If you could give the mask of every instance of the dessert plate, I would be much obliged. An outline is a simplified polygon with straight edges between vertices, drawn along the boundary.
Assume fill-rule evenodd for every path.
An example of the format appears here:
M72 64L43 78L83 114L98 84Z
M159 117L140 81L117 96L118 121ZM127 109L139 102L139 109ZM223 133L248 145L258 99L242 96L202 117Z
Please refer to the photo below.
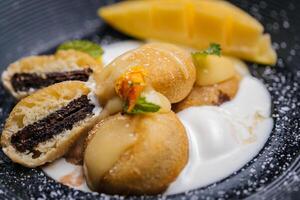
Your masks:
M263 81L271 94L273 103L272 116L275 123L271 136L265 146L256 157L242 168L225 179L206 187L171 196L148 196L143 199L225 199L297 199L300 195L300 138L300 52L300 30L299 15L300 3L295 0L289 1L255 0L249 1L237 0L231 2L244 9L264 24L266 31L272 35L273 45L279 56L276 67L265 67L249 63L251 73ZM27 1L19 0L0 1L0 73L4 70L8 64L24 56L35 54L45 54L53 52L57 45L66 40L81 38L89 39L103 45L130 38L114 30L99 19L95 13L100 6L116 2L112 0L76 0L70 1L66 0L56 1L46 0L42 1L34 0ZM122 197L93 193L87 193L73 189L56 182L47 176L39 169L29 169L13 163L0 151L0 199L109 199L107 198L118 199ZM16 102L4 89L0 84L0 130L2 130L5 120ZM141 197L126 197L130 199L137 199Z

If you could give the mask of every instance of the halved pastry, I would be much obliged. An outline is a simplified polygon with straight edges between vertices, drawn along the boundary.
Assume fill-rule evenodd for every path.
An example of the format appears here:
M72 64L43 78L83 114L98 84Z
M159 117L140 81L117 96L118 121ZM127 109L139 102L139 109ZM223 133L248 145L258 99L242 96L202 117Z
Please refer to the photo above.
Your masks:
M89 187L95 191L111 194L123 194L125 195L132 194L136 195L141 194L156 194L161 193L166 190L170 183L174 181L186 164L188 159L188 141L185 129L177 117L173 112L142 115L124 115L118 114L105 119L94 127L90 133L87 141L84 156L84 173Z
M88 87L85 82L77 81L65 81L67 82L58 83L40 90L33 94L23 99L14 107L7 120L2 134L1 141L4 153L14 161L28 167L34 167L42 165L47 162L50 162L63 155L80 136L87 133L88 131L96 122L101 110L92 89Z
M13 96L19 99L24 97L32 93L38 89L40 89L56 83L71 80L88 81L91 76L95 79L98 75L102 69L102 64L96 59L86 53L74 50L58 50L54 55L34 56L27 57L13 63L3 72L2 76L2 80L4 85L10 92Z
M150 43L128 52L120 56L107 66L103 70L99 77L99 83L97 87L97 94L101 101L107 102L107 101L112 99L116 94L114 87L116 80L129 70L136 67L143 67L145 70L145 75L152 88L163 95L172 103L178 102L185 98L192 88L195 81L196 70L190 53L174 45L163 43Z
M225 102L231 100L235 96L237 92L239 87L240 77L244 72L247 67L242 61L229 57L221 56L221 49L219 45L215 44L211 44L211 46L206 50L201 52L197 52L192 54L196 68L197 73L195 85L189 94L185 99L178 103L172 105L172 109L174 112L178 112L189 107L195 106L212 105L220 105Z
M214 105L220 105L232 99L236 94L238 90L239 86L240 79L239 76L235 76L231 78L222 82L211 85L203 86L195 85L189 95L182 101L176 104L172 104L172 109L174 112L178 112L192 106Z

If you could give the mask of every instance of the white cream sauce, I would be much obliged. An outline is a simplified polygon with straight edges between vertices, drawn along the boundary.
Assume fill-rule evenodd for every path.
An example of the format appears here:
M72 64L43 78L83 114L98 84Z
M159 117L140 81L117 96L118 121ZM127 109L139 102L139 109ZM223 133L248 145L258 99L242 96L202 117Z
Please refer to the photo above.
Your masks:
M242 62L237 62L237 70L243 76L238 93L234 99L220 106L205 106L191 107L177 114L184 125L187 131L189 142L189 159L188 163L180 175L170 186L165 194L174 194L208 185L225 178L242 167L254 157L255 157L262 148L270 135L273 125L273 121L271 117L271 99L269 94L264 85L257 79L249 75L246 68ZM48 175L61 183L63 178L71 180L68 185L75 188L86 191L90 191L86 185L86 181L75 181L82 178L82 167L73 165L67 162L62 158L49 165L45 166L43 169ZM105 52L103 56L103 61L106 66L109 63L116 57L129 50L137 48L141 43L133 41L125 41L103 46Z
M69 163L63 158L61 158L52 163L47 165L42 168L45 173L52 178L57 181L64 184L77 189L84 191L91 192L88 187L84 178L83 173L82 166L76 165Z
M245 76L241 81L239 90L235 98L231 101L219 106L205 106L191 107L177 114L187 130L189 141L189 159L188 163L175 182L171 184L166 193L173 194L205 186L220 180L228 176L241 168L254 157L255 157L262 148L270 135L273 125L273 121L270 116L271 108L271 99L269 93L260 81L250 76Z

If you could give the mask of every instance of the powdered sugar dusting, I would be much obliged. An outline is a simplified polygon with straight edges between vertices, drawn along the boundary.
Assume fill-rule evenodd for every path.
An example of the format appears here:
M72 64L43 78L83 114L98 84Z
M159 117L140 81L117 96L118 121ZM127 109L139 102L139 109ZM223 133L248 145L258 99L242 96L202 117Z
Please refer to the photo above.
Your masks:
M299 116L300 98L300 72L299 68L300 58L300 43L299 28L297 15L298 9L292 1L254 0L250 1L232 0L247 11L264 23L266 32L272 33L273 46L277 50L279 57L276 67L270 67L266 68L256 65L251 66L251 71L253 75L259 78L264 82L272 96L273 104L273 117L275 124L272 134L265 147L256 158L255 158L240 170L224 180L204 188L186 192L175 196L165 196L143 197L143 199L194 199L235 199L248 197L251 199L270 199L286 197L288 192L298 191L300 186L299 182L300 166L299 162L296 160L300 152ZM27 169L13 163L0 151L0 197L10 199L14 196L18 196L22 199L95 199L124 199L124 197L103 195L105 194L86 193L69 188L60 184L49 178L42 172L38 169ZM100 43L105 44L129 37L120 34L108 28L105 31L101 30L98 35L94 35L91 39ZM4 110L0 114L0 124L2 124L14 104L13 100L0 85L0 107ZM128 199L138 199L138 197L128 197Z

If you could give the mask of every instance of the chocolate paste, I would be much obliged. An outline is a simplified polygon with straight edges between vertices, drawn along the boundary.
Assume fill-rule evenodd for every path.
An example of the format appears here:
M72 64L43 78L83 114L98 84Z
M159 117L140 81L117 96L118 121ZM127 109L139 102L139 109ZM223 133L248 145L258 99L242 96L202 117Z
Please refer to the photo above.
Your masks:
M216 105L220 105L228 101L230 101L230 97L225 93L224 93L221 91L219 91L218 99L218 103L217 101Z
M70 71L68 72L53 72L40 75L35 73L16 73L12 76L11 81L11 83L15 91L19 92L21 91L25 92L30 90L31 88L34 89L38 89L57 83L70 80L86 81L88 80L90 75L93 71L89 68L86 68L88 69Z
M66 106L55 112L50 114L46 117L32 124L28 125L16 133L11 137L11 142L14 147L20 152L30 151L28 152L33 154L33 158L37 157L41 154L34 149L38 144L46 141L61 133L66 130L71 130L74 124L86 118L87 116L92 115L92 112L95 106L90 102L86 95L84 95L79 98L72 101Z

